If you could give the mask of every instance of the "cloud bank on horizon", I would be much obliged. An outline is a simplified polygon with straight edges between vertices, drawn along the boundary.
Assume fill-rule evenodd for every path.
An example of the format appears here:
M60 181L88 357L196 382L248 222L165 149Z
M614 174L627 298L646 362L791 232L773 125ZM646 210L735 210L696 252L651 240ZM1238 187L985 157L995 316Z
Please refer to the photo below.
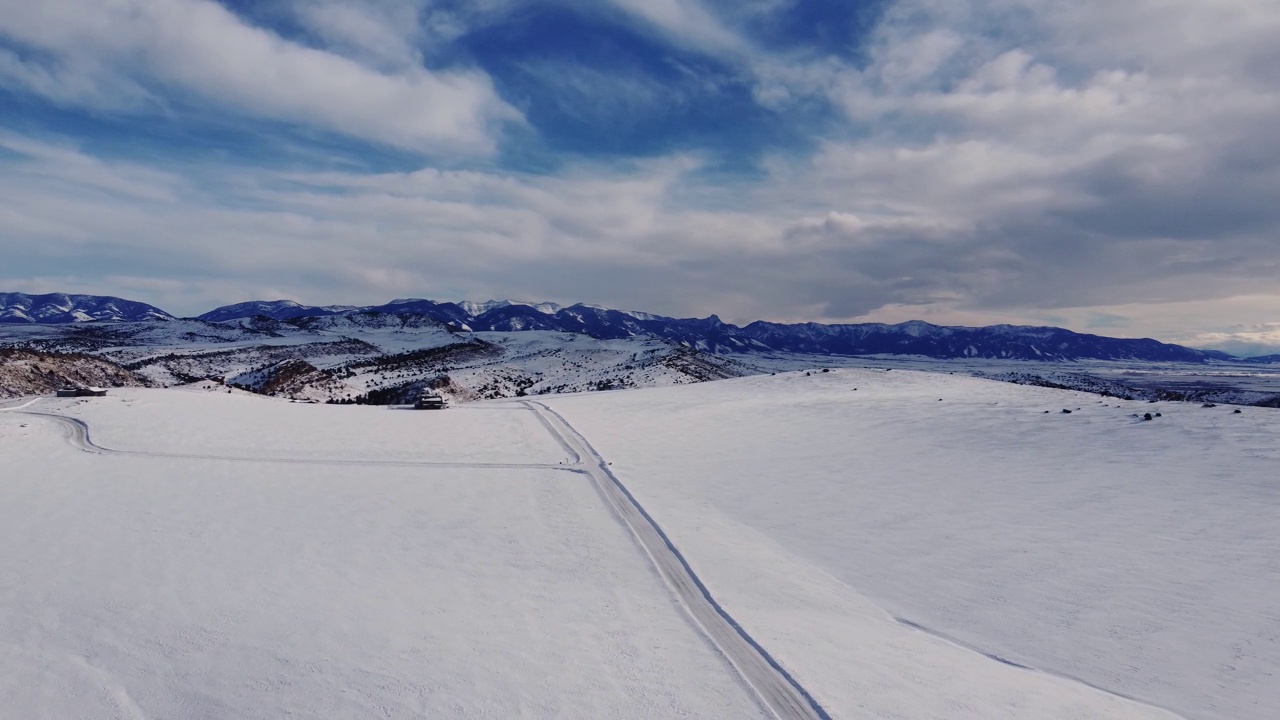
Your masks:
M226 0L0 1L0 290L115 293L185 313L252 298L362 304L411 295L440 298L525 297L731 319L1050 323L1112 335L1143 335L1246 352L1280 345L1280 5L1252 0L1080 0L739 0Z

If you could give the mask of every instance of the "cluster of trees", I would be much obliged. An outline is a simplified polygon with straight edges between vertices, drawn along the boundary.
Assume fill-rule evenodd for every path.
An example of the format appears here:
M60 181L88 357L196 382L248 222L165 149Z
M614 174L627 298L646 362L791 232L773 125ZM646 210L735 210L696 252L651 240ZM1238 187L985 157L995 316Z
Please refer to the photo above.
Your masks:
M424 389L437 389L448 386L451 382L451 378L447 375L439 375L425 380L417 380L388 387L372 389L365 393L345 398L337 398L328 400L328 404L353 405L391 405L410 404L416 401Z

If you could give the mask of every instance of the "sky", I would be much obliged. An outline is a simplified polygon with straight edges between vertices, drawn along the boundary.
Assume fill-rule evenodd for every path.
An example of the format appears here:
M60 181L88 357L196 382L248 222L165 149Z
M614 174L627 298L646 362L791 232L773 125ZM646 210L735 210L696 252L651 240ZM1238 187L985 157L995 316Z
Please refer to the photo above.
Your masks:
M400 297L577 301L675 316L832 322L924 320L940 324L1048 324L1113 336L1147 337L1250 354L1280 351L1280 2L1252 0L556 0L0 0L0 291L110 294L148 302L183 316L250 299L289 299L312 304L374 304Z

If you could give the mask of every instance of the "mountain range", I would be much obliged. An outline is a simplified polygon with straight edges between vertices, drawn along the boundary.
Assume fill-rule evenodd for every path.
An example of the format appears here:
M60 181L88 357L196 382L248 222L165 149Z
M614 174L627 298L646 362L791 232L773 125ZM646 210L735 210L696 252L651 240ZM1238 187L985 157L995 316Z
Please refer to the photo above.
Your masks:
M20 293L0 293L0 323L25 323L58 324L99 321L128 321L173 320L174 316L151 305L115 297L57 293L38 295L31 295Z
M1073 332L1062 328L1001 325L977 328L939 326L919 321L896 324L786 324L757 321L742 327L722 322L717 316L683 319L576 304L565 308L552 303L525 303L506 300L482 302L444 302L409 297L374 306L308 306L289 301L253 301L220 307L195 318L205 322L224 322L260 316L283 322L301 318L376 313L423 316L465 332L549 331L579 333L604 340L651 336L714 354L779 352L825 355L915 355L941 359L956 358L1061 361L1092 359L1184 362L1238 359L1224 352L1189 348L1148 339L1122 339ZM0 293L0 323L71 323L93 321L136 321L173 320L174 316L156 307L119 298L84 295ZM1275 358L1256 358L1263 363Z

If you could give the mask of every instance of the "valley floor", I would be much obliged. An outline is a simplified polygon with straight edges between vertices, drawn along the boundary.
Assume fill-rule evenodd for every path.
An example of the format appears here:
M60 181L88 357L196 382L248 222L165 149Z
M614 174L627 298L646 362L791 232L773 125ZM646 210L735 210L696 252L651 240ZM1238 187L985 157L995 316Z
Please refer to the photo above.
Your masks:
M678 582L597 482L618 482L726 621L830 716L838 718L1272 718L1280 702L1280 550L1279 411L1120 401L941 374L859 369L756 377L687 386L538 398L549 410L515 402L466 404L441 412L297 404L218 389L118 390L106 399L11 402L0 414L0 705L15 717L735 717L766 717L760 681L672 588ZM1132 415L1157 409L1163 416L1147 423Z

